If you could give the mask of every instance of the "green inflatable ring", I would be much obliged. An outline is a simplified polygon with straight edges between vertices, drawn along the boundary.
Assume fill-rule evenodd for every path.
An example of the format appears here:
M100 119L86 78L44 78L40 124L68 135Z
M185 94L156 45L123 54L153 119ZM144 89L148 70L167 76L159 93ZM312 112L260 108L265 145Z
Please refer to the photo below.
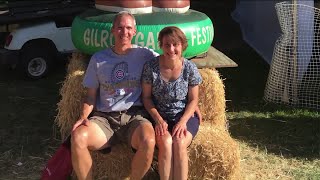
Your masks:
M203 13L190 9L185 13L181 14L165 12L157 12L145 14L135 14L137 26L137 33L133 38L132 43L137 45L144 46L154 49L157 53L162 53L161 49L159 48L157 38L160 30L167 26L176 26L182 29L188 40L188 47L183 54L187 58L194 57L203 53L207 52L213 40L214 34L214 30L212 22L208 16ZM71 31L72 36L72 40L76 48L82 52L91 55L96 52L114 44L114 38L110 32L113 18L116 13L103 11L95 9L90 9L74 18Z

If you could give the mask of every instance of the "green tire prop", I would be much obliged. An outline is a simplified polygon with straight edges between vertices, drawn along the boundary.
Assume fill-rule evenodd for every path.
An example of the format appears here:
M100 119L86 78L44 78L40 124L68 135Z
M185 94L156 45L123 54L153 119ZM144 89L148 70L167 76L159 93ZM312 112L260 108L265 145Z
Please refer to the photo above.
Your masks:
M177 26L184 32L188 40L188 46L184 53L185 58L190 58L207 52L213 40L214 34L214 30L212 22L208 16L203 13L190 9L185 13L181 14L165 12L157 12L145 14L135 14L137 26L137 33L133 38L132 43L137 45L144 46L154 49L157 53L162 53L161 49L159 48L157 38L160 31L167 26ZM96 52L114 44L114 39L111 33L112 21L116 13L103 11L95 9L90 9L79 15L74 19L71 32L72 36L72 40L76 48L82 52L91 55Z

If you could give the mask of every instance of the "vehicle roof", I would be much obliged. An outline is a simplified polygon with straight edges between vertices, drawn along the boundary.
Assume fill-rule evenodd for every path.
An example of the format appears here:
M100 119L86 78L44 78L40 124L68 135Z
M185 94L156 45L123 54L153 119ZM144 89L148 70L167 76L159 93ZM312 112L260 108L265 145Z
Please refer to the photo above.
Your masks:
M29 1L20 0L11 1L0 1L0 24L11 24L37 20L46 19L53 19L60 16L74 16L86 10L86 9L94 7L94 3L93 0L33 0Z

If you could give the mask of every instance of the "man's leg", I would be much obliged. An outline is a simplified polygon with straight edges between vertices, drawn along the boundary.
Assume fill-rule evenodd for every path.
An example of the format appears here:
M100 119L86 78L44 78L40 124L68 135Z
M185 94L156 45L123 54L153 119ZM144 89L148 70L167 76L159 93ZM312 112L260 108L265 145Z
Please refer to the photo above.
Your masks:
M89 150L97 150L107 146L106 142L108 140L105 134L97 124L89 121L88 126L82 125L72 132L71 145L71 150L72 162L73 168L77 176L78 180L91 180L92 178L92 159Z
M137 151L134 156L132 161L131 168L131 172L130 179L133 180L139 180L143 178L143 177L147 172L151 166L152 160L153 160L153 156L155 144L155 135L154 130L151 123L147 122L143 122L133 131L131 139L131 143L132 147L136 149Z

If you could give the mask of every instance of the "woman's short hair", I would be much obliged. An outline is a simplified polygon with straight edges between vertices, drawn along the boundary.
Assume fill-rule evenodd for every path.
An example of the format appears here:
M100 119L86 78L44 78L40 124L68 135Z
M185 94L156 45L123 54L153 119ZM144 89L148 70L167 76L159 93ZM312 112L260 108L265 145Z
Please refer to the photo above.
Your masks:
M160 32L158 38L158 42L160 47L162 47L163 44L162 40L164 36L165 36L169 37L172 42L180 42L182 46L182 50L185 51L188 46L187 38L186 37L183 31L179 28L175 26L170 26L163 28Z

